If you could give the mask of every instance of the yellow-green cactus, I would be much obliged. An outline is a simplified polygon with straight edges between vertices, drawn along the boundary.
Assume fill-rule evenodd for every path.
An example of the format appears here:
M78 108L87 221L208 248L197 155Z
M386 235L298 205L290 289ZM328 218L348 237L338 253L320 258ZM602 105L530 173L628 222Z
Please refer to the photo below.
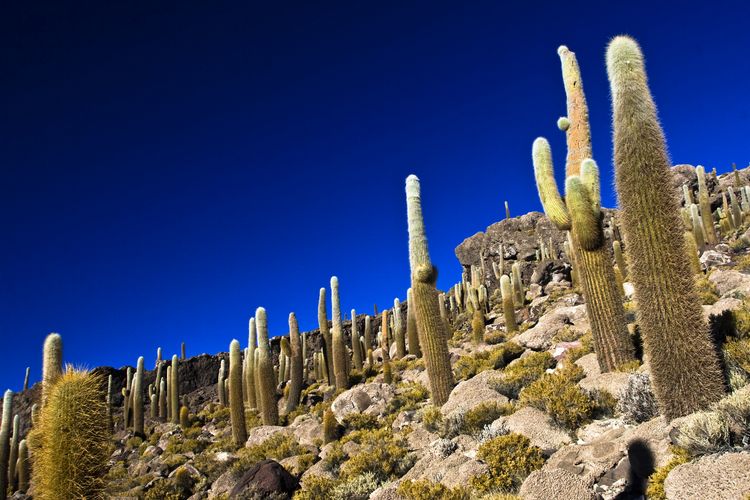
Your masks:
M716 245L718 242L718 238L714 226L713 218L705 176L705 170L703 166L696 167L696 171L698 182L698 203L700 207L701 217L703 228L706 234L706 242L710 245Z
M335 382L337 389L347 389L349 384L348 355L344 338L340 304L339 285L338 278L335 276L331 278L332 314L332 326L331 331L333 359Z
M179 372L178 359L177 355L173 355L171 367L170 394L171 422L175 424L179 424Z
M46 404L48 389L62 373L63 366L62 357L62 343L61 336L56 333L51 333L45 339L43 351L43 365L42 388L42 405Z
M137 365L135 377L133 383L133 428L135 435L143 437L144 435L144 419L143 396L143 381L144 359L142 356L137 359Z
M361 372L363 364L363 357L362 348L359 335L355 309L351 309L351 334L352 356L353 367Z
M264 425L278 425L278 411L275 378L269 345L267 319L265 308L259 307L256 311L256 322L258 346L257 350L258 356L256 367L256 382L259 388L259 402L261 418Z
M301 395L303 379L303 359L298 322L293 311L288 318L290 338L290 373L289 390L286 401L286 413L293 411L299 405Z
M12 411L12 406L13 392L10 390L6 390L3 399L3 407L2 420L0 426L0 499L5 499L8 487L8 475L11 431Z
M318 314L318 321L323 343L323 347L322 351L325 362L326 369L325 376L329 385L335 385L335 377L333 365L333 354L331 334L328 323L326 307L326 288L321 288L319 293Z
M620 220L630 261L630 274L638 299L638 321L646 353L650 359L652 383L661 410L669 420L706 408L725 394L725 383L719 361L706 324L692 273L686 272L690 267L677 197L664 186L671 186L672 177L665 139L647 82L643 56L637 43L629 36L617 36L609 45L606 58L613 105L615 181L621 212Z
M235 339L230 342L229 353L229 395L230 415L233 440L236 446L243 446L247 438L247 434L242 391L242 366L241 351L239 341Z
M411 277L418 334L420 338L420 345L424 353L425 364L430 383L431 398L434 405L441 406L447 401L454 384L447 343L448 333L439 313L438 294L435 285L437 278L437 270L432 264L430 260L422 213L419 178L411 174L406 181L406 189Z
M518 330L515 314L514 300L512 286L510 278L506 275L500 277L500 287L503 307L503 311L505 320L507 333L511 334L517 332Z
M247 400L249 408L253 409L257 407L257 388L255 384L255 379L254 375L255 371L255 365L254 365L256 346L257 345L256 336L255 318L250 318L248 328L248 350L247 359L245 360L246 370L245 376L247 389Z

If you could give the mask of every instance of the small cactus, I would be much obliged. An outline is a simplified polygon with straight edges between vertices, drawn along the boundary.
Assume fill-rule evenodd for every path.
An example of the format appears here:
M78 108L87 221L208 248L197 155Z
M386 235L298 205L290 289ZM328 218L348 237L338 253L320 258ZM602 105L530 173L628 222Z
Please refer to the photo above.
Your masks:
M710 245L716 245L718 242L718 238L714 226L713 218L705 176L705 170L703 166L696 167L696 171L698 182L698 203L700 207L702 225L706 235L706 243Z
M17 464L18 486L18 491L24 493L29 489L29 458L27 441L24 439L19 442L19 448Z
M323 414L323 424L324 444L327 444L337 440L338 438L338 424L336 419L333 413L330 409L326 409Z
M351 330L352 352L352 361L355 369L361 371L363 366L363 355L358 328L355 308L351 312Z
M517 332L518 330L517 324L515 316L514 297L510 278L506 275L503 275L500 280L500 287L502 299L504 317L505 319L507 333L510 334Z
M179 424L182 429L185 430L189 428L190 427L189 416L189 411L187 407L185 406L181 406L180 411L180 420Z
M383 360L383 369L384 383L388 384L392 384L392 375L390 359L389 337L388 333L389 329L388 314L388 310L384 310L381 315L381 348Z
M242 394L242 364L240 344L238 340L231 340L229 352L229 399L232 434L233 440L236 446L242 446L247 440L247 433L245 420L244 405Z
M395 359L400 359L406 355L406 351L405 332L406 326L404 322L400 302L398 298L394 298L393 319L394 326L393 330L394 340L396 347Z
M485 326L485 320L484 315L480 309L476 309L473 314L471 323L472 331L472 339L474 344L478 345L484 342Z
M226 368L225 359L221 359L217 382L217 392L220 406L226 406L226 399L225 386L224 381L226 377Z

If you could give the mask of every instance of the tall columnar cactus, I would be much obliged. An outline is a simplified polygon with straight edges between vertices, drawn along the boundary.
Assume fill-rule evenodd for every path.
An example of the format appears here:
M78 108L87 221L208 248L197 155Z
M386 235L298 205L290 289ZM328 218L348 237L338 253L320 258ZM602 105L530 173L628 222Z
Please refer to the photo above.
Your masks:
M511 266L512 276L512 283L514 286L514 302L523 308L525 301L525 295L522 278L520 262L516 262Z
M248 354L246 362L247 367L246 372L246 383L248 388L247 395L248 406L252 409L257 407L257 388L255 382L255 354L257 342L256 337L256 333L255 318L250 318L248 332Z
M622 250L621 242L617 240L613 240L613 250L615 258L615 261L618 267L622 274L623 279L627 279L627 266Z
M703 228L706 235L706 243L710 245L716 245L718 242L718 238L715 229L707 185L705 175L705 170L703 166L696 167L696 171L698 182L698 203L700 207Z
M188 429L190 425L189 412L188 408L185 406L181 406L180 411L179 423L180 427L184 430Z
M102 498L105 484L103 479L108 467L110 434L106 416L106 404L101 390L102 380L97 376L87 372L68 369L50 388L47 403L41 410L38 424L32 431L34 466L32 472L32 481L34 485L34 498L45 500L83 498Z
M131 425L132 419L132 385L133 383L132 368L127 366L126 373L126 380L123 392L124 399L123 400L123 423L124 429L128 429Z
M335 275L331 280L332 322L332 342L333 360L336 389L347 389L349 384L348 361L348 354L344 338L340 306L340 300L338 284L338 279Z
M324 358L326 369L325 376L329 385L335 385L335 378L333 364L333 355L331 334L328 323L326 304L326 288L321 288L319 293L318 316L318 321L322 339L323 341L323 348L322 353Z
M406 190L411 278L417 328L421 347L424 353L425 363L430 383L431 398L434 405L441 406L447 401L454 384L447 343L449 335L439 313L438 293L435 287L437 276L437 269L431 264L422 214L419 178L411 174L406 180Z
M500 288L502 300L504 317L506 325L506 330L509 335L518 331L517 323L515 317L514 296L511 281L507 274L500 277Z
M354 368L361 371L363 366L363 356L356 316L356 309L351 309L351 332L352 354L352 360Z
M186 347L185 342L181 342L181 354L180 358L181 360L185 360L186 358Z
M159 400L159 419L166 420L168 416L168 401L167 386L166 381L163 377L160 383Z
M422 356L422 355L417 328L413 295L412 289L410 287L407 291L407 305L406 326L408 342L409 354L414 355L418 358ZM449 335L450 335L450 329L446 328Z
M286 376L287 361L291 352L288 339L286 337L282 337L280 341L279 365L278 376L278 384L282 384L286 381L285 374Z
M6 498L8 486L8 474L10 447L10 438L13 407L12 405L13 393L11 390L6 390L3 399L3 407L2 420L0 424L0 499L4 500Z
M24 493L29 489L29 458L27 441L24 439L19 442L19 449L17 465L18 485L18 491Z
M156 363L156 374L154 384L155 394L157 397L157 402L160 397L160 382L162 378L163 365L164 365L163 361L159 358Z
M107 414L107 418L110 431L114 431L113 408L112 393L113 385L113 381L111 373L108 377L107 392L106 396Z
M268 338L268 329L266 312L264 308L260 307L256 310L256 320L258 347L256 352L258 352L258 357L256 365L256 380L259 390L259 403L262 422L265 425L278 425L278 408L277 404L275 379Z
M380 338L383 363L383 373L384 383L388 384L392 384L392 373L390 360L389 337L388 333L389 327L388 314L388 310L384 310L381 315L381 327Z
M137 367L133 387L133 421L134 433L139 436L144 436L144 422L143 399L143 382L144 360L142 356L137 359Z
M286 402L286 412L289 413L295 409L299 404L301 395L303 379L303 356L298 323L294 313L290 313L289 318L289 332L291 356L290 357L290 375L289 390Z
M702 253L705 248L706 239L705 238L706 234L703 227L703 222L696 204L692 204L690 207L690 213L692 225L692 231L697 245L700 253Z
M394 299L393 317L394 329L393 327L394 340L396 347L395 359L400 359L406 355L406 331L405 333L406 327L401 308L401 304L398 298Z
M154 392L151 393L149 400L150 400L150 418L155 421L158 417L158 396L155 390Z
M27 367L25 373L23 388L23 391L26 391L28 388L29 379L30 375L30 367Z
M13 419L13 432L10 443L8 466L8 483L10 487L10 492L15 491L16 487L16 470L19 448L20 415L16 414Z
M706 324L692 274L686 271L690 266L684 240L677 198L664 186L671 186L672 178L664 135L659 123L655 106L648 87L643 58L640 48L632 38L619 35L610 44L607 51L607 67L613 103L615 180L621 211L621 222L630 261L630 275L638 297L638 323L650 361L653 386L661 409L667 418L671 419L706 408L725 394L725 384L717 355Z
M240 345L239 341L235 339L231 341L229 349L229 393L230 415L233 440L236 446L243 446L247 440L247 433L245 419L243 395L242 394L242 359Z
M171 378L170 382L171 388L170 392L171 422L175 424L179 424L179 364L177 355L176 354L172 356L171 374Z
M166 372L166 419L171 422L172 420L172 372L172 367L168 365Z
M484 315L480 309L476 309L473 314L471 322L472 334L472 340L474 344L480 344L484 342L485 326L485 320Z
M50 333L45 339L43 351L43 365L42 388L42 405L46 404L47 396L49 388L62 373L63 366L62 361L62 340L60 335L56 333Z
M607 372L635 359L634 348L627 329L621 293L612 264L612 258L604 238L600 205L599 173L595 162L590 159L592 155L588 111L577 61L575 54L562 45L558 50L562 65L563 80L567 96L568 124L565 128L568 150L566 165L566 200L562 200L555 181L551 151L547 139L539 138L534 141L532 155L537 186L545 212L553 223L561 230L569 230L578 276L581 283L591 325L594 347L602 371Z
M729 194L731 211L732 216L736 228L740 228L743 223L743 219L742 212L735 193L733 188L730 185L727 189Z

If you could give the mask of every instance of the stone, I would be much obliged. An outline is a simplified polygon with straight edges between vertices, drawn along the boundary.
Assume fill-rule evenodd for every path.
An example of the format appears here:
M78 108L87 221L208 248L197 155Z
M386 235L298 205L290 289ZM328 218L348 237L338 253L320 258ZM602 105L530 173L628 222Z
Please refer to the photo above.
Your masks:
M705 250L699 259L704 268L710 268L727 265L731 263L731 257L727 254L714 250Z
M249 490L268 495L273 494L286 494L291 496L299 487L299 483L297 479L288 472L277 462L273 460L264 460L257 463L243 473L239 480L230 491L229 497L232 498L240 495Z
M664 484L665 493L668 500L701 500L705 499L718 500L743 499L750 495L750 451L708 455L674 468L667 477Z
M736 270L728 270L716 269L709 275L708 279L716 286L717 292L721 297L730 292L739 292L744 296L750 292L750 275L741 272Z
M269 425L265 426L260 426L254 427L248 430L248 438L245 444L245 447L251 447L260 444L279 433L286 434L290 434L290 429L286 427Z
M609 372L592 376L588 376L579 381L578 384L581 388L587 391L591 391L596 390L600 391L604 390L616 397L627 387L630 376L630 373L620 372Z
M322 425L317 418L309 414L307 414L298 416L288 428L293 434L301 446L315 446L317 441L322 440L323 436L323 429Z
M581 357L575 361L575 364L582 368L586 377L593 377L601 374L601 372L596 353L590 353Z
M426 479L434 482L438 482L449 487L465 486L471 477L487 473L487 466L483 463L467 456L459 452L456 452L446 457L442 457L435 453L426 454L420 459L415 464L402 478L404 480L415 480Z
M530 441L532 445L541 448L545 455L550 455L555 452L559 448L572 442L571 437L565 432L556 427L549 416L545 413L535 408L529 407L524 407L508 416L500 417L491 424L491 430L504 428L511 432L521 434L527 437Z
M390 384L375 383L362 384L355 387L344 392L337 397L331 405L331 409L337 421L342 425L346 416L353 413L361 413L378 416L382 415L389 401L394 397L395 393L393 388Z
M522 485L519 493L521 497L526 500L595 500L596 498L592 488L578 476L561 469L540 469L532 472L525 480Z
M498 370L487 370L478 374L471 379L460 382L452 391L448 400L441 409L443 415L448 416L459 411L469 411L480 404L493 401L499 404L503 404L508 402L508 398L500 394L489 385L490 380L499 376L502 372Z
M587 319L584 305L579 305L575 306L564 306L553 309L540 318L539 322L533 327L518 335L511 340L526 348L537 350L545 350L551 347L553 337L565 328L571 328L582 335L589 329L589 324Z

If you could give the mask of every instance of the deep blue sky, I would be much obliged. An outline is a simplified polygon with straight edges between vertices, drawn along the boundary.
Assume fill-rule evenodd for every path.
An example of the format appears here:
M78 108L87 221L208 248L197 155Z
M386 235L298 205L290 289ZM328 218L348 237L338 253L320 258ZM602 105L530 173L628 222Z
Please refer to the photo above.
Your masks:
M315 328L318 289L339 275L344 311L390 306L395 295L403 298L409 282L404 180L410 172L421 176L425 216L433 259L440 269L439 287L448 288L461 274L452 249L464 239L502 217L505 198L514 214L539 209L530 160L531 143L538 134L550 137L560 172L566 149L554 122L566 110L556 46L564 43L578 54L591 113L595 154L603 171L605 205L613 206L609 107L604 52L609 37L627 32L641 41L674 163L700 163L726 171L731 163L747 164L750 117L747 12L742 3L703 2L697 5L632 2L567 2L269 2L231 6L214 2L100 2L72 7L66 2L5 2L1 8L0 217L0 327L5 355L0 367L0 388L21 389L24 367L32 366L32 381L39 380L43 337L52 330L63 334L66 362L91 366L132 364L143 354L151 365L158 345L170 356L185 339L189 355L226 350L232 337L246 341L248 319L258 305L267 307L272 334L285 333L288 313L295 310L303 329Z

